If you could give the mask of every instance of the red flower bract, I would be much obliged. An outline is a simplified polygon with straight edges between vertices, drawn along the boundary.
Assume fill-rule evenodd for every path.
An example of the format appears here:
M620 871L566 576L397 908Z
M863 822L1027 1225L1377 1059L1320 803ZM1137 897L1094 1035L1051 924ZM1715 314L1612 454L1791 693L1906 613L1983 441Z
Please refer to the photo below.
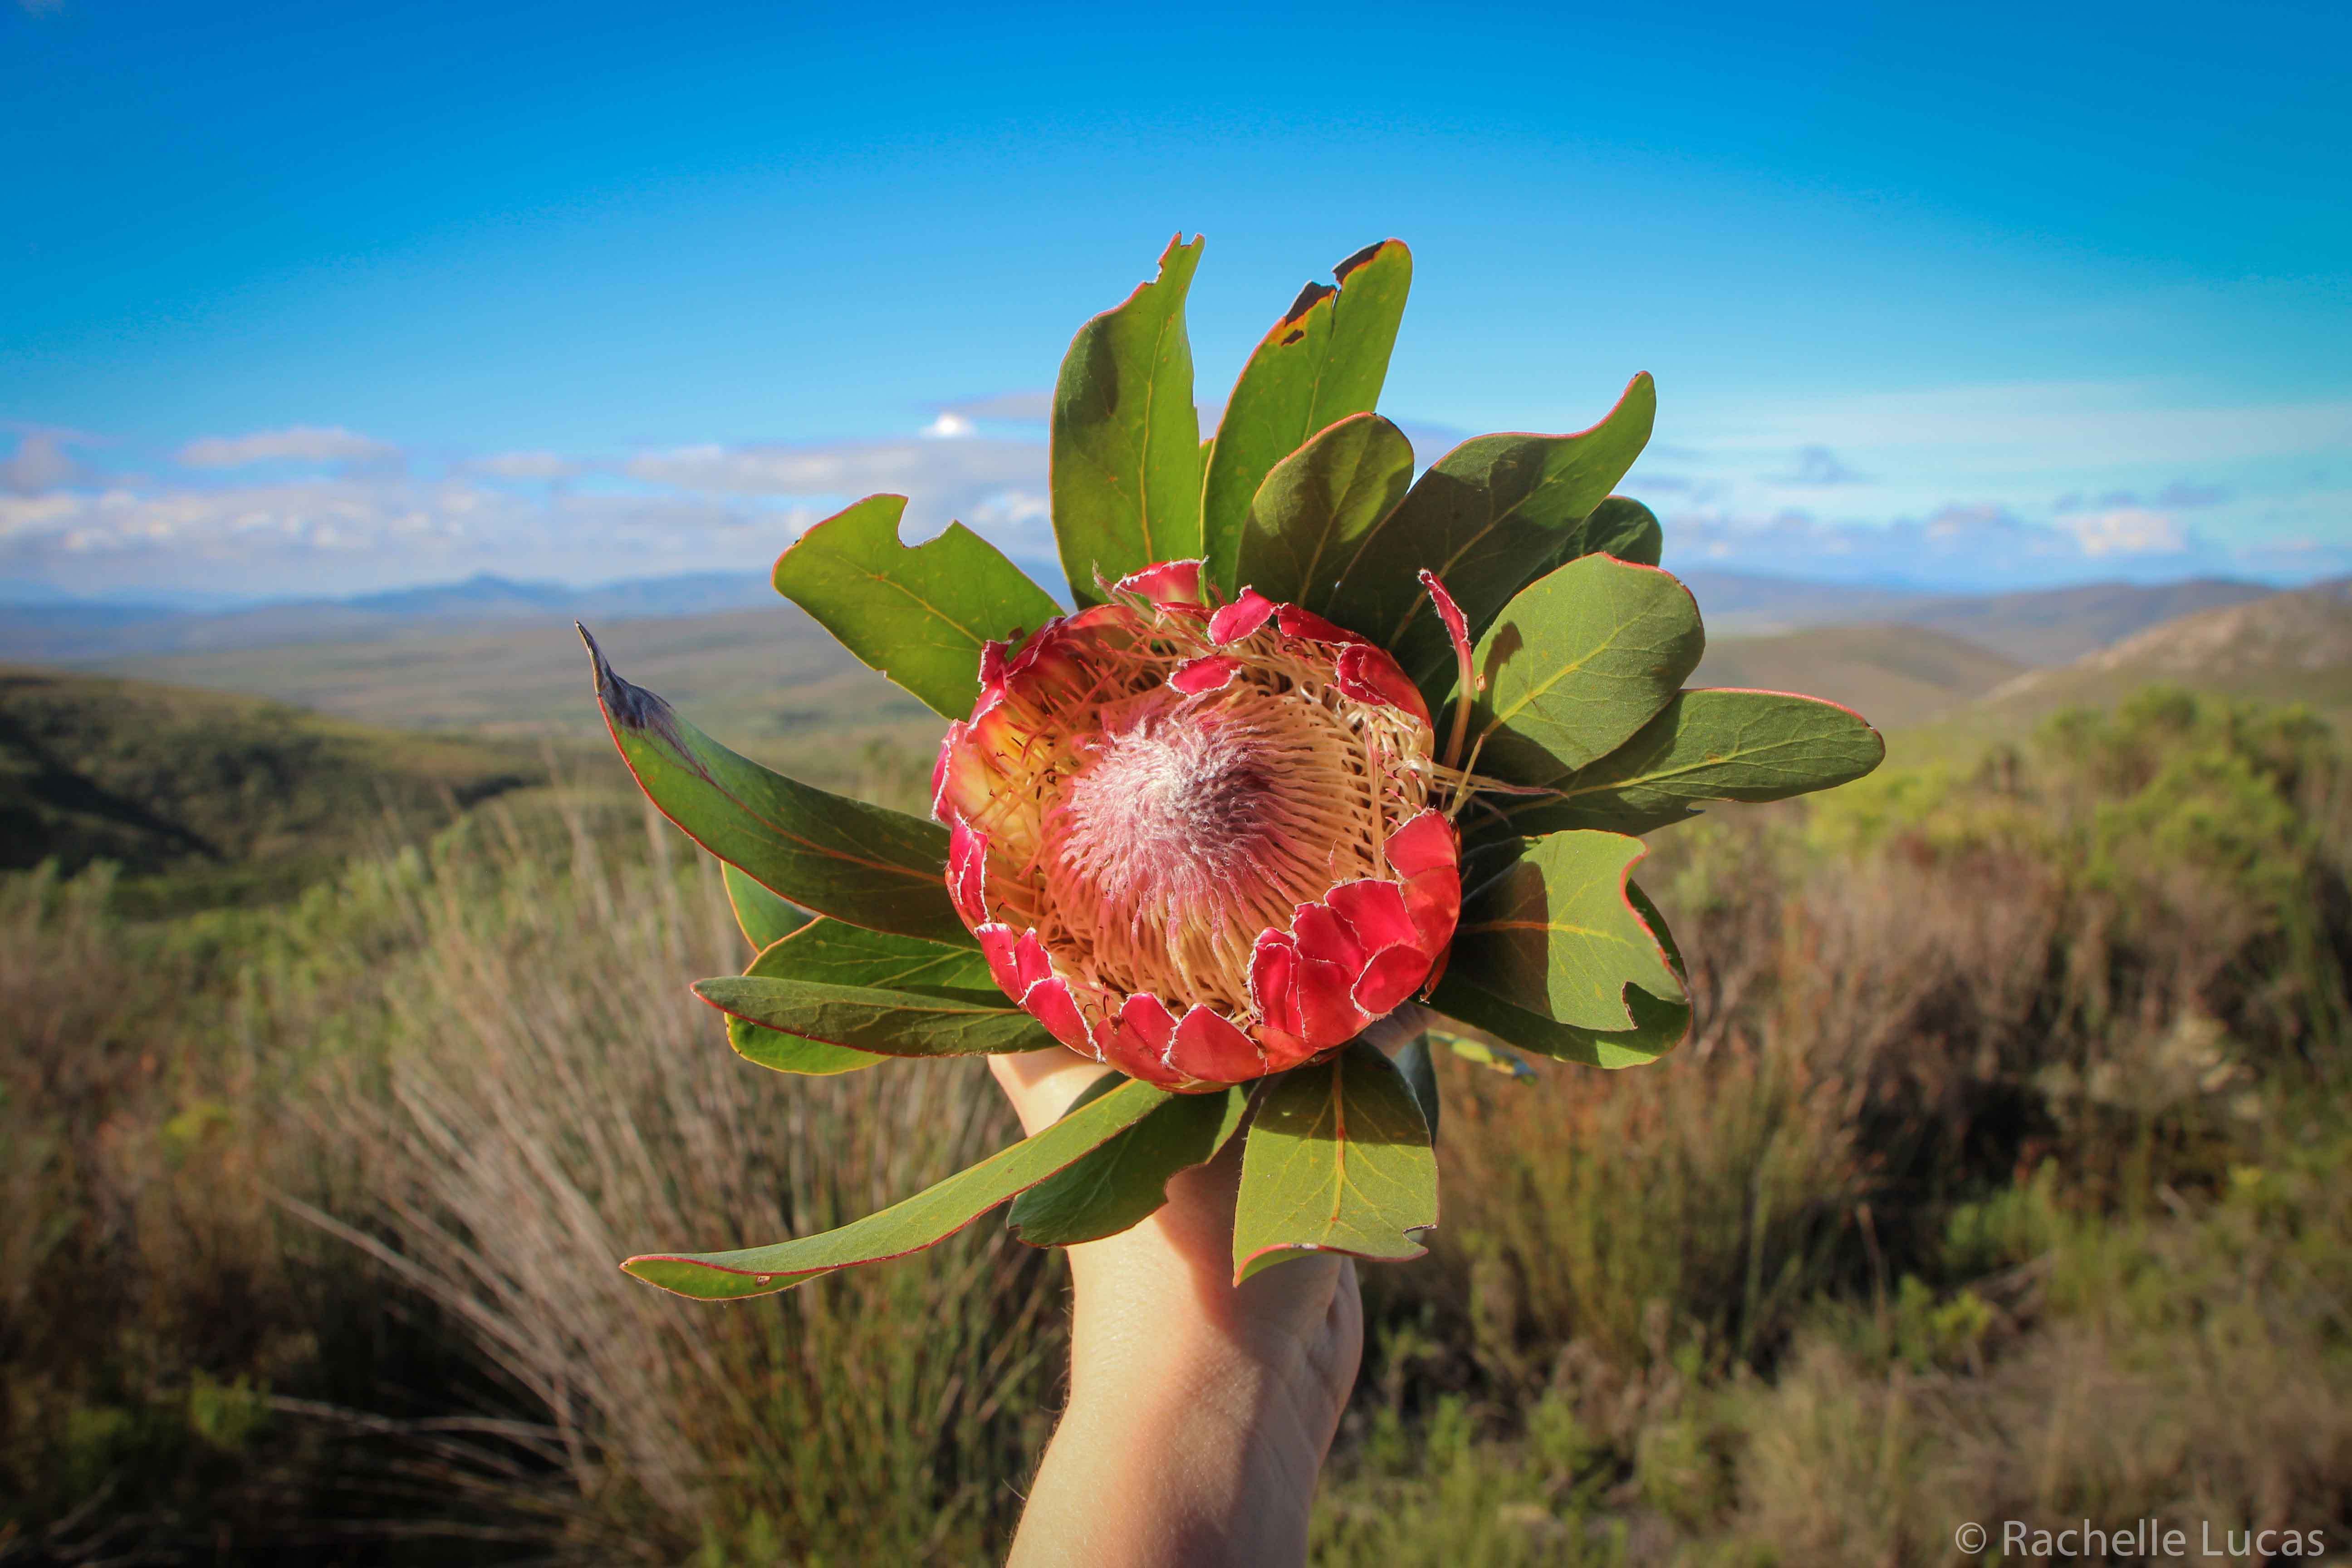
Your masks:
M951 828L949 889L1003 990L1066 1045L1134 1077L1177 1089L1208 1089L1281 1071L1345 1042L1429 982L1454 931L1461 899L1454 830L1429 803L1433 731L1423 698L1387 652L1314 615L1249 593L1213 612L1201 601L1196 562L1153 566L1121 582L1106 603L1049 623L1013 649L992 642L982 658L982 693L970 719L950 726L934 777L934 813Z

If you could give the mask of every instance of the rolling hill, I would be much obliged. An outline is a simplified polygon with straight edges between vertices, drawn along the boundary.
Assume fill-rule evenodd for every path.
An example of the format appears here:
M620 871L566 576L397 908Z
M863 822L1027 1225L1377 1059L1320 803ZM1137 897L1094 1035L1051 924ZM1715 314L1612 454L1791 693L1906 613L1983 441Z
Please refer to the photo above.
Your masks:
M1691 684L1793 691L1828 698L1854 708L1881 730L1916 725L1953 710L2019 675L2026 667L1963 637L1908 626L1827 626L1766 637L1712 637Z
M2219 693L2274 702L2303 702L2338 718L2352 717L2352 582L2339 582L2179 617L2134 635L2061 668L2021 672L1986 695L1985 708L2011 714L2039 714L2065 705L2106 705L2150 681L2174 681Z
M132 902L179 907L275 897L293 889L398 823L405 829L434 828L473 804L546 779L538 749L464 737L391 734L298 710L278 702L32 667L0 666L0 870L23 869L53 858L68 873L101 858L115 862L151 895ZM169 877L168 895L152 885Z
M1682 574L1704 609L1711 634L1734 637L1769 636L1819 626L1901 623L1969 639L2025 665L2063 664L2148 626L2194 612L2258 600L2275 591L2261 584L2225 579L2201 579L2152 585L2116 583L1995 595L1943 595L1693 570Z
M688 718L735 748L812 782L839 781L856 767L861 747L877 740L929 752L943 727L937 716L854 658L803 613L770 595L769 607L716 615L590 623L620 673L667 698ZM568 621L391 641L298 645L119 660L104 667L113 673L178 685L263 695L348 720L387 728L461 731L494 737L604 738L604 727L591 690L587 657Z

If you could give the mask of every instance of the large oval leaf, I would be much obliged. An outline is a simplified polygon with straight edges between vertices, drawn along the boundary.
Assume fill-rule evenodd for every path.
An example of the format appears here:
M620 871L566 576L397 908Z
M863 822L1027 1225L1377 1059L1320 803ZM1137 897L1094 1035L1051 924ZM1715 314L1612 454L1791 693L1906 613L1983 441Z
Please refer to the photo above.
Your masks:
M1660 912L1637 885L1625 883L1624 898L1663 952L1675 984L1673 997L1657 996L1635 983L1622 991L1631 1026L1591 1028L1563 1022L1551 1012L1549 1002L1513 984L1508 969L1497 973L1480 963L1475 951L1470 963L1454 963L1429 999L1433 1008L1524 1049L1552 1058L1611 1069L1647 1063L1676 1047L1688 1036L1695 1012L1685 995L1685 970L1671 932ZM1526 1006L1506 997L1503 991L1534 1005Z
M1625 997L1628 985L1678 1002L1684 994L1663 942L1633 901L1627 876L1646 849L1638 838L1601 832L1570 831L1519 844L1490 846L1465 859L1464 901L1446 973L1511 1005L1587 1031L1621 1031L1636 1026Z
M731 1300L779 1291L841 1268L898 1257L932 1246L996 1206L1044 1180L1148 1114L1170 1098L1168 1091L1129 1079L1039 1132L887 1209L822 1235L743 1250L692 1255L649 1255L628 1258L622 1267L634 1276L675 1293L702 1300Z
M1162 255L1157 278L1080 329L1063 361L1052 404L1049 456L1051 507L1059 552L1076 602L1086 605L1100 599L1097 579L1109 583L1158 562L1195 558L1201 554L1202 447L1192 393L1193 369L1184 321L1185 297L1202 248L1200 237L1185 245L1178 236Z
M1279 603L1305 604L1318 585L1328 587L1339 562L1346 561L1366 533L1393 510L1411 484L1413 456L1409 441L1396 426L1377 414L1364 412L1325 427L1271 469L1250 505L1238 542L1236 581Z
M786 934L761 951L745 972L751 977L793 979L966 999L972 1002L1002 1005L984 959L976 950L859 928L822 917ZM889 1056L779 1031L730 1015L726 1027L730 1047L748 1060L776 1070L805 1075L831 1075L877 1066Z
M928 1057L996 1054L1053 1047L1058 1042L1035 1019L997 994L958 993L943 994L750 974L701 980L692 989L706 1002L734 1017L779 1033L887 1056Z
M772 580L778 592L802 607L860 658L945 717L961 720L971 713L979 694L978 669L983 643L1015 640L1061 612L1053 599L990 543L958 522L920 546L906 547L898 536L907 498L885 494L868 497L808 530L776 561Z
M597 695L614 742L640 786L664 815L716 856L794 904L861 925L968 946L975 944L948 898L944 879L948 833L933 823L840 796L780 775L732 752L679 717L665 700L618 677L583 626L594 668Z
M1402 1260L1423 1255L1420 1236L1438 1221L1437 1164L1430 1130L1407 1082L1377 1048L1360 1039L1329 1058L1293 1069L1272 1080L1261 1095L1244 1150L1233 1244L1236 1283L1301 1251L1337 1251L1373 1259Z
M1442 699L1453 663L1452 647L1415 574L1425 568L1442 579L1476 634L1486 626L1538 565L1552 558L1626 472L1648 438L1655 415L1654 387L1647 374L1636 376L1610 414L1587 432L1565 436L1507 434L1475 437L1450 451L1423 473L1399 506L1367 532L1333 574L1333 587L1305 605L1388 648L1426 692Z
M1601 555L1587 555L1554 571L1515 596L1475 645L1473 665L1486 687L1473 708L1472 732L1478 737L1475 770L1521 785L1549 786L1617 748L1669 704L1704 652L1704 632L1689 590L1666 573Z
M1040 1247L1074 1245L1118 1234L1139 1222L1166 1204L1166 1184L1173 1175L1213 1159L1239 1126L1249 1096L1242 1086L1215 1092L1177 1095L1136 1123L1016 1198L1008 1215L1007 1225L1023 1242ZM1097 1080L1074 1101L1069 1115L1125 1080L1113 1073Z
M1263 483L1273 468L1328 426L1376 406L1410 288L1412 260L1403 242L1391 239L1360 250L1334 268L1337 289L1310 282L1251 353L1227 403L1204 480L1202 509L1203 551L1208 579L1229 594L1251 577L1237 566L1244 527ZM1259 583L1261 591L1278 600L1286 597Z
M1714 800L1764 802L1832 787L1870 773L1885 756L1884 740L1860 715L1834 702L1785 693L1737 689L1698 689L1682 692L1620 748L1552 784L1557 795L1499 802L1510 831L1526 835L1583 827L1634 835L1696 815L1697 803Z

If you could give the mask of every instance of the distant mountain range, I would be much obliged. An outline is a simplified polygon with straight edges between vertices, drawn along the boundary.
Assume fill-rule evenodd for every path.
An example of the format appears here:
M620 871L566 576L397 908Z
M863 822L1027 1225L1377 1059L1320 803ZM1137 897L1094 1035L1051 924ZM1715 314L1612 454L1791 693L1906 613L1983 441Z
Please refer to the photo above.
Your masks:
M125 604L81 600L0 603L0 658L57 662L89 662L144 655L230 651L301 643L343 643L432 637L533 621L619 620L693 616L777 605L774 590L762 575L706 573L625 581L585 589L542 582L520 582L484 573L461 582L341 598L284 601L224 611L193 611L159 604Z
M352 643L449 636L528 623L668 618L773 606L779 603L763 575L704 573L631 580L585 589L481 574L460 582L341 598L286 601L223 611L34 597L27 585L16 603L0 594L0 658L58 663L91 663L142 656L227 652L305 643ZM2253 583L2208 578L2151 587L2120 583L2000 595L1945 595L1696 570L1685 574L1716 637L1769 636L1823 626L1898 623L1963 638L2021 666L2063 664L2175 616L2260 600L2276 590Z

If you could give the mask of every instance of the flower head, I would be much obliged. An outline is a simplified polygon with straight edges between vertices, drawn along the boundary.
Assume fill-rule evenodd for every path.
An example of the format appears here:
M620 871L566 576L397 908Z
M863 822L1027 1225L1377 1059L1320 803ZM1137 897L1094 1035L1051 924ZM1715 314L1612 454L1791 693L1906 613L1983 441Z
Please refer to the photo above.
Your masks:
M992 642L983 657L981 696L970 717L950 726L934 776L934 813L951 828L949 889L1003 990L1066 1044L1135 1077L1176 1089L1228 1085L1285 1069L1345 1042L1427 984L1452 935L1461 901L1455 833L1430 801L1434 731L1422 696L1387 652L1314 615L1249 594L1212 612L1201 595L1197 562L1159 564L1121 582L1106 603L1050 622L1013 647Z

